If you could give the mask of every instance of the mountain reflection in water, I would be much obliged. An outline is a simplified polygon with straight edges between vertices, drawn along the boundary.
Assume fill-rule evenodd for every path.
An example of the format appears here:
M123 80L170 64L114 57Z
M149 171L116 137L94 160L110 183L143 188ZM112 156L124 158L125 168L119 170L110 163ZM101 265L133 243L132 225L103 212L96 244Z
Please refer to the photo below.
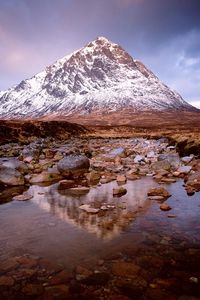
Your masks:
M148 189L156 185L151 178L144 178L146 179L135 181L129 181L124 185L127 189L128 193L121 197L113 197L112 189L118 185L115 181L107 184L95 187L92 187L88 193L84 195L71 195L69 190L62 191L58 191L56 184L46 187L42 187L37 185L30 186L29 193L35 197L31 200L44 210L66 222L79 228L83 228L89 232L94 234L101 239L111 239L116 236L133 221L138 210L144 210L150 206L150 201L146 200L147 198L146 194ZM96 214L89 214L78 207L84 204L89 204L96 208L107 205L112 206L107 210L101 210Z

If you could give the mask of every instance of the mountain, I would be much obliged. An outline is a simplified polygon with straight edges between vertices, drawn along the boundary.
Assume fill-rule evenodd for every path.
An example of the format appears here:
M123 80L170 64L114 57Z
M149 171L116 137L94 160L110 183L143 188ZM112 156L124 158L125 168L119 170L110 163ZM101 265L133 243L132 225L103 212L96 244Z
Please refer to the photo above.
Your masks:
M196 109L182 99L180 95L161 82L150 70L146 68L142 62L134 59L120 46L109 41L103 37L98 38L79 50L57 61L38 74L29 79L23 81L17 85L4 92L0 92L0 114L1 118L40 118L42 117L55 118L59 116L86 116L88 117L93 114L102 118L105 114L116 112L121 112L124 110L131 112L146 111L187 110L191 111Z

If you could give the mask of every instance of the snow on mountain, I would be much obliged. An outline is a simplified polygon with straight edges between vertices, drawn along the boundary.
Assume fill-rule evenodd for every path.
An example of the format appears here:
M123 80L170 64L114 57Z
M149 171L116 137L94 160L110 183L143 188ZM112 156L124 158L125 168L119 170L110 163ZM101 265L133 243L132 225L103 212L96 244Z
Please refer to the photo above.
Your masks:
M149 70L139 61L134 59L124 50L120 46L109 41L105 37L100 37L79 50L57 61L41 72L31 78L26 80L4 92L0 92L0 114L1 118L39 117L53 114L69 116L73 114L88 114L97 111L105 111L109 112L116 111L123 109L129 109L135 111L160 111L168 109L185 109L191 110L193 107L183 100L179 94L173 91L165 85Z

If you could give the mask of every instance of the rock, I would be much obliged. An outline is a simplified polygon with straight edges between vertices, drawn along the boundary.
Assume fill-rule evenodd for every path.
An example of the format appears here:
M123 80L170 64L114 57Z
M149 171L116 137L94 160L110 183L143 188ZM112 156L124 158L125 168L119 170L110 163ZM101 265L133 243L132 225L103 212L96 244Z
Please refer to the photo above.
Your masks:
M45 293L39 298L36 299L41 300L52 299L50 300L57 299L62 300L69 299L69 287L66 285L62 284L60 285L56 285L48 287L45 287Z
M38 296L42 294L44 290L43 286L38 284L27 284L22 288L22 292L26 295L31 296Z
M101 180L100 178L100 183L103 184L109 183L110 182L116 179L116 176L112 175L114 176L110 175L111 176L105 175L107 176L102 176Z
M164 188L163 187L160 187L156 188L152 188L148 191L147 195L150 196L161 196L165 198L167 198L171 196L169 192Z
M190 155L192 156L186 156L181 158L181 161L185 163L186 164L191 162L194 157L194 155Z
M161 196L149 196L148 199L150 200L154 200L161 201L165 199L165 197Z
M198 191L196 192L200 191L200 171L198 172L197 172L188 176L186 183L186 190L190 190L189 189L194 191Z
M62 176L67 177L77 177L82 176L88 171L90 164L89 159L84 155L78 155L72 154L65 157L61 160L58 163L57 167Z
M199 283L199 281L197 277L190 277L189 280L191 282L197 284Z
M18 195L13 197L13 200L20 201L25 201L29 200L33 198L33 196L25 192L26 193L21 194L23 195Z
M158 161L167 161L170 165L172 167L176 169L179 167L180 163L180 159L178 154L160 154L158 157Z
M125 175L118 175L116 179L117 182L121 184L126 182L126 180L127 180Z
M122 187L118 187L120 188L113 188L113 196L122 196L126 194L127 192L126 188Z
M98 172L94 171L92 171L86 175L87 180L89 184L94 185L92 184L97 184L99 181L101 177L101 176Z
M153 163L152 164L151 166L152 170L156 171L163 170L169 171L171 168L171 166L169 162L167 161L157 161Z
M90 190L90 188L89 187L81 186L79 187L71 188L66 191L70 193L70 194L79 195L83 195L89 192Z
M111 157L116 158L117 156L122 157L124 157L125 153L125 149L122 147L118 147L120 148L116 148L112 150L108 153L108 156Z
M191 171L192 167L190 166L181 166L177 169L177 173L178 172L181 174L187 174Z
M145 157L141 155L136 155L134 159L134 163L139 163L145 160Z
M95 214L99 212L99 209L92 208L90 205L86 204L79 206L79 209L86 211L88 213L90 213Z
M12 277L8 276L0 276L0 286L5 286L9 287L13 286L15 281L14 280Z
M164 203L160 205L160 209L164 211L168 211L172 209L171 208L168 204Z
M34 174L29 181L31 183L35 183L50 182L61 179L61 175L57 173L52 173L48 171L43 171L42 173L38 174Z
M43 149L43 153L44 153L46 158L50 159L54 158L55 153L56 155L56 150L54 149Z
M61 271L58 273L52 276L50 280L49 281L49 285L54 285L65 284L70 281L70 280L72 276L67 271L63 270L64 271Z
M61 190L63 190L76 187L77 185L74 180L61 180L58 185L58 189Z
M22 174L18 171L14 169L4 166L0 165L0 184L8 185L13 186L25 185L24 184L24 178Z
M81 282L85 284L86 285L97 286L101 285L100 286L106 285L110 278L110 275L108 273L104 272L97 272L99 273L95 273L91 275L85 279L84 278Z
M23 162L19 160L17 159L19 158L3 158L1 159L0 160L0 167L3 166L9 168L14 169L18 171L23 175L28 174L28 169L27 165Z
M140 267L139 266L135 264L130 262L119 261L114 263L113 264L112 268L112 272L115 276L119 276L127 278L136 277L140 269Z
M163 183L175 183L176 181L176 179L174 178L170 178L162 177L160 181Z
M75 271L76 273L76 279L79 281L83 280L84 279L85 279L93 274L92 271L91 271L86 268L81 266L77 266Z
M157 157L157 156L154 151L151 151L147 153L147 158L153 158Z
M139 176L135 174L127 174L126 177L128 180L136 180L140 179L140 176Z

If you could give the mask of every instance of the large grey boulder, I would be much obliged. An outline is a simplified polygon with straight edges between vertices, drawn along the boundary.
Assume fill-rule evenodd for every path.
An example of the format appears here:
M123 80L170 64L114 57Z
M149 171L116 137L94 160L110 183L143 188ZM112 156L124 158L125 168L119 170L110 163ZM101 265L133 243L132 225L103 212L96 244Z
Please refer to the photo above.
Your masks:
M160 154L158 157L158 161L167 161L170 165L172 168L177 169L180 165L181 164L179 155L175 153L176 154Z
M24 178L22 174L20 172L13 168L8 167L1 165L0 166L0 184L14 186L24 185Z
M3 166L8 168L15 169L21 173L22 174L27 174L28 172L28 167L25 163L21 161L16 158L12 157L14 158L0 158L0 167Z
M89 159L84 155L72 154L65 157L58 162L57 168L61 175L65 177L77 177L81 176L89 170L90 164Z

